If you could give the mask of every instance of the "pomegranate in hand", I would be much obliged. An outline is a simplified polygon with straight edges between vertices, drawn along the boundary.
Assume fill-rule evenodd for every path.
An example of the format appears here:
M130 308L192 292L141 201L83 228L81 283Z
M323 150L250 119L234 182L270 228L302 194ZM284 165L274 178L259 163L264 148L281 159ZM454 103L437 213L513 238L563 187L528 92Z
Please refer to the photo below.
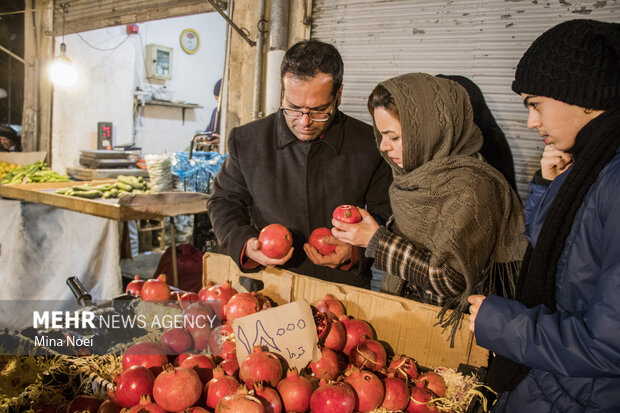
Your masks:
M323 241L323 237L332 236L331 230L325 227L321 227L316 229L311 233L309 238L308 243L319 251L320 254L324 255L328 255L332 253L336 250L336 245L329 244Z
M351 205L340 205L334 210L333 215L333 219L347 223L351 223L352 224L360 222L362 219L361 215L355 206Z
M280 259L286 256L292 246L292 236L289 230L281 224L270 224L261 230L259 236L259 240L261 244L261 250L265 256L275 259Z

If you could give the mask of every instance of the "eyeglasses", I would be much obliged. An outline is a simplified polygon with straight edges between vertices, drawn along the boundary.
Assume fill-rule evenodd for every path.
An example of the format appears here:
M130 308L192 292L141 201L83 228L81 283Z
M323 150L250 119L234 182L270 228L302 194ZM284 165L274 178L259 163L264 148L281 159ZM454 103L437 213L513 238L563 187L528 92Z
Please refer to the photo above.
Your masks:
M323 122L327 121L333 115L334 111L334 105L329 112L309 111L304 111L296 109L284 108L282 107L280 108L285 116L292 119L301 119L304 115L308 115L312 121ZM331 100L333 101L329 104L333 104L335 100Z

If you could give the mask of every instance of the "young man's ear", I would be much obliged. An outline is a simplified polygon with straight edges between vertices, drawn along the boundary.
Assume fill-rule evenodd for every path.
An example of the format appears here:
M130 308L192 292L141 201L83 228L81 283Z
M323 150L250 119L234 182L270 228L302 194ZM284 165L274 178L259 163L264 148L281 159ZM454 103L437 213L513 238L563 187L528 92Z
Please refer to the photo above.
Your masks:
M336 101L336 107L338 107L341 103L341 99L343 87L343 85L341 84L338 91L337 90Z

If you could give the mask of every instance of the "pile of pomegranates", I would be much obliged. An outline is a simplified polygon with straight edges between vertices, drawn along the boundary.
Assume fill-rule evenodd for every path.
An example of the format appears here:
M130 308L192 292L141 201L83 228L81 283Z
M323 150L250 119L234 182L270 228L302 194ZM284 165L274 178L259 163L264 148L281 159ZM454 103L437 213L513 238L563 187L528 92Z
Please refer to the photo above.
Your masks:
M442 376L432 371L421 374L413 358L403 355L389 356L381 342L377 341L372 326L364 320L348 317L344 305L329 293L312 306L322 357L300 371L287 365L283 358L259 346L239 365L237 358L235 340L231 324L233 320L276 305L267 297L254 293L239 293L228 284L204 287L192 300L186 300L183 313L186 318L196 317L212 311L205 301L222 300L222 324L214 328L173 328L163 333L159 342L140 341L128 347L122 358L122 371L115 376L115 389L100 406L98 412L189 412L251 412L262 413L305 412L328 413L367 412L379 409L420 413L441 411L433 400L446 395L446 384ZM157 293L165 290L160 284L155 286ZM143 283L142 294L148 285ZM166 283L160 279L155 283Z

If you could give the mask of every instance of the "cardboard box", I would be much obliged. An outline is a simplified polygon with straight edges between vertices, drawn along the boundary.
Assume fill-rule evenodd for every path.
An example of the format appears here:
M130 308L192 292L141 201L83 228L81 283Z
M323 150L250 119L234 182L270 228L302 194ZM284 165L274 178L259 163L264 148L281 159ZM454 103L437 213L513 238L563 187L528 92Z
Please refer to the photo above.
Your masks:
M231 258L225 255L206 253L203 258L203 286L209 281L219 284L229 281L236 285L241 275L262 280L264 287L262 293L270 297L280 305L303 298L312 303L318 301L328 293L332 294L344 304L347 310L347 314L370 322L376 331L379 340L389 343L397 355L401 353L414 357L420 365L427 367L444 367L458 368L461 363L476 367L487 366L488 351L476 345L474 337L469 328L468 316L466 316L460 329L457 333L454 349L449 347L448 334L442 334L442 328L436 325L436 316L441 308L394 296L341 284L332 283L275 268L264 270L258 273L246 274L241 272Z
M40 151L38 152L0 152L0 161L22 165L26 165L31 164L37 161L41 161L45 159L47 155L47 151Z

